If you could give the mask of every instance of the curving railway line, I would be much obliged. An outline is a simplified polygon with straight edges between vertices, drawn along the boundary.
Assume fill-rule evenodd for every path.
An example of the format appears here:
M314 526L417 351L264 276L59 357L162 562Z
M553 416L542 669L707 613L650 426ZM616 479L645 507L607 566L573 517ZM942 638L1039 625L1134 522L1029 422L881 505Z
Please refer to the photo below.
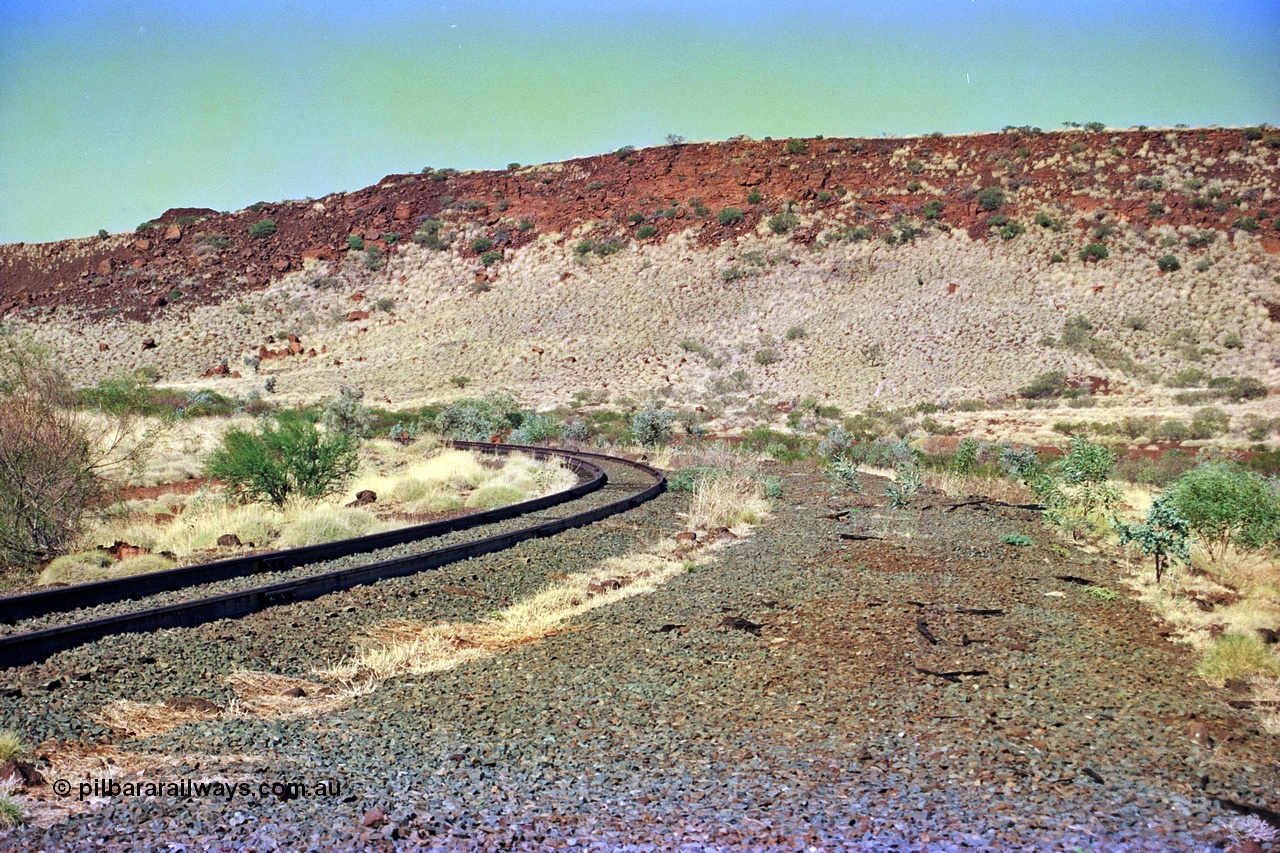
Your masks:
M149 632L169 628L189 627L220 619L238 618L272 607L316 598L353 587L436 568L601 520L646 502L665 490L665 475L648 465L602 454L546 448L457 441L453 446L497 455L520 451L540 458L559 457L577 474L578 484L566 490L497 509L366 536L127 577L0 598L0 669L30 665L61 651L116 634ZM351 565L351 555L368 555L372 561ZM488 535L462 536L469 530Z

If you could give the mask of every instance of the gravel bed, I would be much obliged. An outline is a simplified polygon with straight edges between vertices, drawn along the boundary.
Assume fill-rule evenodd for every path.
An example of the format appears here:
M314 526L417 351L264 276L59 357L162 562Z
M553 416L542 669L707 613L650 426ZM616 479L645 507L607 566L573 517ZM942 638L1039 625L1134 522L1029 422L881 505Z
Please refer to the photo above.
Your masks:
M254 791L233 801L210 796L107 797L90 808L0 836L0 849L377 850L1221 850L1228 846L1218 796L1276 809L1280 798L1279 740L1195 677L1193 653L1156 635L1159 626L1127 595L1100 601L1060 575L1121 589L1115 564L1080 552L1059 556L1055 539L1024 511L980 507L864 508L843 522L821 518L842 506L815 472L788 477L772 518L752 536L740 540L657 590L590 612L564 633L447 672L392 681L343 710L294 719L218 718L140 741L113 736L90 718L112 697L149 701L194 694L225 707L232 697L221 677L243 667L302 677L352 651L351 635L386 619L474 619L541 588L554 573L578 571L678 532L687 497L670 494L605 522L441 569L201 628L113 638L65 653L14 677L22 692L0 691L0 727L15 728L56 756L64 740L109 744L153 761L188 756L152 775L163 782L202 776L220 756L222 771L252 780ZM261 781L337 780L341 794L284 798L256 789ZM875 523L884 540L844 541L837 535ZM1005 533L1026 533L1036 541L1027 548L1001 544ZM1187 737L1191 722L1208 726L1207 743Z
M309 564L282 571L265 572L172 590L141 598L46 614L8 624L0 624L0 636L29 632L111 616L120 615L160 606L257 588L280 582L412 555L428 550L469 542L585 511L618 500L629 488L638 491L651 484L647 481L634 487L638 472L625 466L607 462L601 465L610 479L605 487L576 500L527 515L403 544L349 555L338 559Z

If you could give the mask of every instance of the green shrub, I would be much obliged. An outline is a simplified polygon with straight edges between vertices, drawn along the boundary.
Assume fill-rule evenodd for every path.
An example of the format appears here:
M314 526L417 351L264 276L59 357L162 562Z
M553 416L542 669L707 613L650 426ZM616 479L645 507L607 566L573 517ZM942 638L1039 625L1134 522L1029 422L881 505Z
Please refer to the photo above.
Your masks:
M251 238L262 239L273 235L277 229L276 223L270 219L265 219L252 223L247 230Z
M1194 440L1204 440L1213 438L1223 434L1229 429L1230 417L1219 408L1207 407L1196 412L1189 426L1190 437Z
M1187 521L1181 517L1169 496L1162 496L1154 501L1142 523L1128 523L1117 519L1115 523L1121 545L1136 545L1145 555L1154 556L1157 582L1161 579L1162 573L1172 559L1190 565L1189 527Z
M1259 226L1257 221L1254 217L1248 216L1237 218L1233 223L1233 227L1242 230L1249 232L1254 232L1258 230Z
M349 250L354 251L362 251L365 247L365 241L360 235L352 234L347 237L347 245Z
M922 209L922 213L925 219L930 220L937 220L940 216L945 207L945 203L942 200L934 199L925 204Z
M1011 222L999 229L998 234L1002 240L1008 240L1016 238L1025 232L1025 227L1019 223L1015 222Z
M756 363L765 366L771 365L779 361L781 357L776 350L769 348L764 348L757 351L754 355L754 359Z
M478 254L483 253L492 248L493 244L493 240L485 236L481 236L473 239L470 245L471 249Z
M532 413L525 416L520 426L513 430L508 437L509 442L514 444L531 445L539 444L560 437L564 431L564 426L558 418L547 414Z
M637 442L647 447L652 447L669 442L672 435L672 426L676 419L676 412L661 407L657 404L648 403L633 417L631 424L631 434Z
M1049 371L1039 375L1029 384L1018 389L1019 395L1027 399L1044 399L1061 396L1063 391L1067 389L1066 374L1061 371Z
M508 394L493 393L481 398L461 398L450 403L440 410L434 418L435 431L455 440L488 441L493 436L519 426L523 420L517 401ZM465 387L455 382L456 387ZM465 380L466 376L455 378Z
M1048 480L1033 481L1029 485L1047 505L1045 517L1048 522L1071 530L1093 527L1111 515L1119 503L1121 495L1118 487L1109 478L1116 465L1116 458L1110 450L1081 436L1074 436L1066 455L1048 469Z
M235 426L227 432L220 447L211 454L205 465L205 475L226 481L231 494L238 499L269 502L280 507L293 498L316 500L341 491L358 467L356 439L339 432L321 434L315 423L300 414L291 412L277 416L275 423L265 419L255 434Z
M1109 257L1109 251L1106 246L1095 242L1086 245L1079 254L1081 260L1087 262L1094 262L1105 259Z
M956 474L964 476L972 472L976 464L981 445L976 439L966 438L960 442L951 463L951 468Z
M363 255L363 264L365 268L372 271L381 270L385 263L385 259L382 251L377 245L367 247Z
M1222 339L1222 344L1224 348L1231 349L1239 349L1244 346L1244 342L1242 338L1238 333L1232 332L1227 332Z
M368 437L371 433L374 419L372 412L362 404L364 393L361 389L351 386L341 386L336 397L325 400L321 409L320 419L327 433L344 435L355 441Z
M1230 544L1250 550L1273 544L1280 535L1280 498L1262 477L1234 463L1226 462L1207 462L1200 464L1180 477L1169 490L1169 498L1179 515L1186 520L1191 533L1202 545L1212 561L1219 562Z
M1161 202L1153 201L1147 204L1146 209L1149 216L1154 217L1158 217L1162 215L1166 212L1166 207Z
M503 253L499 250L490 250L482 253L479 259L480 263L484 266L491 266L500 262L503 258Z
M1158 259L1157 264L1158 269L1162 272L1168 273L1176 271L1181 268L1181 264L1175 256L1171 255L1166 255Z
M1001 536L1001 541L1006 544L1023 547L1033 544L1033 540L1028 535L1017 533L1010 533Z
M753 188L746 194L746 203L753 205L760 204L765 199L763 194L758 188Z
M637 239L644 240L654 236L658 233L657 227L652 225L644 225L637 229L636 234Z
M740 209L732 207L728 207L721 210L717 217L718 224L722 226L728 226L736 224L742 221L744 217L743 213Z
M423 221L412 238L414 242L426 248L439 251L447 248L452 240L442 233L444 223L440 220L429 219Z
M792 326L787 331L785 335L786 340L793 341L803 339L808 336L806 330L800 326Z
M785 149L787 154L792 155L802 155L808 152L806 143L802 140L798 139L789 139Z
M985 211L994 211L999 209L1006 201L1006 197L1004 192L999 186L988 186L979 191L976 196L976 199L980 208Z
M789 232L799 225L799 217L792 213L788 212L780 212L770 217L767 221L768 226L773 233L781 235Z

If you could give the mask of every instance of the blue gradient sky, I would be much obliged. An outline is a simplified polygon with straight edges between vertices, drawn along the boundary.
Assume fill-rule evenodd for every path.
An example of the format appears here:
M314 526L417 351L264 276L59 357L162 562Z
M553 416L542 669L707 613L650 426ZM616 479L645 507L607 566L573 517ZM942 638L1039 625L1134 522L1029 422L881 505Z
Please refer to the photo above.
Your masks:
M478 168L547 161L660 142L668 132L696 140L749 136L867 135L996 130L1011 123L1057 128L1065 121L1102 121L1112 126L1280 123L1280 5L1275 2L925 0L672 2L411 2L407 0L180 3L134 0L75 2L7 0L0 7L0 242L45 240L130 229L172 205L237 209L255 201L306 197L363 187L390 173L420 170L424 165Z

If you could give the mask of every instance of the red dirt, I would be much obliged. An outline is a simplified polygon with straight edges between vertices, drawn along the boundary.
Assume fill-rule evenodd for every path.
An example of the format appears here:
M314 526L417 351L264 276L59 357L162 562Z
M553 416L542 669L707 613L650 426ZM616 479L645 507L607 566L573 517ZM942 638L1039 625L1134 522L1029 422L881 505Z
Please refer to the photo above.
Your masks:
M266 203L230 215L199 208L172 208L125 242L92 238L30 246L0 246L0 314L47 306L75 306L98 318L109 312L140 319L217 301L239 291L259 289L311 258L341 259L352 234L390 254L409 241L421 221L447 212L490 228L497 248L524 245L540 233L566 233L583 222L600 219L613 224L607 232L630 240L639 224L627 221L636 212L657 229L656 240L693 225L706 245L753 231L760 221L793 200L811 209L841 209L851 194L856 200L848 223L883 230L897 216L919 217L927 201L945 202L935 227L966 229L978 239L989 239L988 214L979 209L971 175L927 168L950 157L973 170L982 186L1003 184L1009 197L1001 212L1026 221L1043 209L1108 216L1139 226L1161 223L1227 231L1241 212L1236 206L1191 205L1192 192L1135 190L1135 179L1157 170L1137 153L1145 144L1153 157L1171 154L1217 159L1208 178L1255 180L1258 168L1227 155L1261 156L1273 168L1280 153L1231 129L1030 134L1014 132L958 137L805 140L805 154L787 154L788 141L748 141L662 146L565 162L563 171L517 170L455 174L439 181L425 175L390 175L376 186L314 200ZM1280 252L1280 237L1264 212L1249 210L1261 219L1259 235L1267 252ZM1076 145L1087 154L1079 161L1091 165L1095 154L1113 158L1078 175L1063 165ZM259 240L248 236L249 225L269 217L277 224L276 234ZM715 213L732 205L747 214L737 225L719 226ZM1146 205L1158 197L1168 211L1153 219ZM793 235L797 242L811 242L818 235L811 229ZM745 201L749 190L759 190L764 200L754 206ZM1062 154L1052 167L1034 169L1036 162ZM705 218L695 215L693 198L710 210ZM890 162L893 152L906 146L912 155ZM914 179L926 185L914 194L904 189ZM385 234L399 232L401 244L387 244ZM536 229L522 232L513 225L525 219ZM214 235L226 238L225 248L206 241ZM1120 192L1118 200L1098 195Z

